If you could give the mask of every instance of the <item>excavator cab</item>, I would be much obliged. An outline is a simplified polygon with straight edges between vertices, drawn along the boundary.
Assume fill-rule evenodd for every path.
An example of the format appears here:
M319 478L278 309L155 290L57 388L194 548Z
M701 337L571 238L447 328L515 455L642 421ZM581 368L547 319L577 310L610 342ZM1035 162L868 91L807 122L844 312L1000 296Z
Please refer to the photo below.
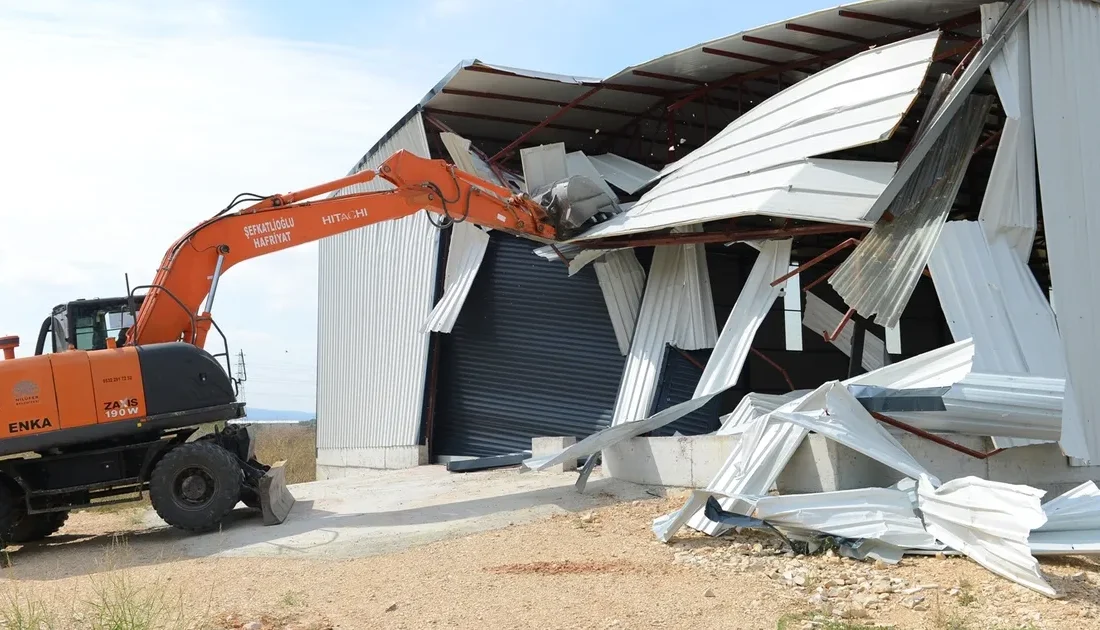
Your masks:
M115 345L122 346L129 328L133 323L130 300L126 297L82 299L55 306L41 326L35 348L35 355L44 354L48 341L51 352L62 352L70 350L101 350L110 347L109 340L113 340ZM133 297L133 311L140 308L145 295Z

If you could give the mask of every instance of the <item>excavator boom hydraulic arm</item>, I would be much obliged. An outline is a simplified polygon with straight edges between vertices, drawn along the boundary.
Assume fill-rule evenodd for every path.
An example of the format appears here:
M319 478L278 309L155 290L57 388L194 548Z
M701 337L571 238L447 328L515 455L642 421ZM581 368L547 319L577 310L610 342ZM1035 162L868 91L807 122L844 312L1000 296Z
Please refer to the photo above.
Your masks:
M558 241L567 229L548 210L533 200L459 170L444 161L425 159L403 150L388 158L377 171L364 171L302 191L268 197L244 209L230 213L224 211L188 232L167 251L126 340L131 345L183 340L202 347L211 324L210 311L220 275L239 262L379 222L403 218L423 210L441 217L433 222L444 228L448 223L465 221L547 242ZM379 177L393 185L389 190L338 195L314 201L308 199L367 183ZM208 298L202 312L198 310L204 297Z

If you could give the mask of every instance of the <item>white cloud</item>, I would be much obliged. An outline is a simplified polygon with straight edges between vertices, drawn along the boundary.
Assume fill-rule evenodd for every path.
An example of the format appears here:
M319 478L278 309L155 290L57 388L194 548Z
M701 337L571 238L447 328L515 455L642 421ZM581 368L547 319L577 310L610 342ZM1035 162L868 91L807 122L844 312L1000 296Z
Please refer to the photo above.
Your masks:
M172 4L125 2L89 3L53 0L22 8L0 0L0 78L5 94L0 126L0 173L4 173L5 197L0 209L0 331L24 335L20 354L32 353L33 335L52 305L80 297L122 295L126 271L133 285L150 281L165 250L182 233L221 209L237 192L283 193L339 177L421 96L423 80L379 71L388 66L386 53L264 38L248 32L248 18L227 2ZM257 361L307 363L314 361L316 302L316 246L308 245L244 263L228 273L219 288L213 314L230 338L233 352L240 346ZM311 385L281 397L277 394L249 401L264 407L312 408Z

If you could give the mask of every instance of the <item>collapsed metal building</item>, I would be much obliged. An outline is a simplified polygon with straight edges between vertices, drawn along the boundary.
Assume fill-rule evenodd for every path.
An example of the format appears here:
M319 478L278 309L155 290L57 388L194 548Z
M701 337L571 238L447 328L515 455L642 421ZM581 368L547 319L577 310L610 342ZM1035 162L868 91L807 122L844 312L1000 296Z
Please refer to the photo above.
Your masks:
M971 383L940 413L891 414L894 425L952 444L952 434L988 437L994 450L1057 442L1069 466L1100 460L1100 401L1086 380L1100 357L1090 311L1100 288L1092 277L1089 211L1097 205L1100 131L1085 118L1100 89L1100 12L1094 0L1016 0L1008 4L958 0L868 0L739 33L642 63L604 80L546 74L466 61L445 77L354 166L352 172L375 167L398 149L442 160L521 192L548 191L566 203L598 203L603 219L566 246L551 247L458 222L441 231L420 214L323 240L320 245L318 341L318 473L323 476L525 451L536 436L596 437L610 426L634 435L699 435L725 431L738 412L771 396L773 404L821 387L969 343Z

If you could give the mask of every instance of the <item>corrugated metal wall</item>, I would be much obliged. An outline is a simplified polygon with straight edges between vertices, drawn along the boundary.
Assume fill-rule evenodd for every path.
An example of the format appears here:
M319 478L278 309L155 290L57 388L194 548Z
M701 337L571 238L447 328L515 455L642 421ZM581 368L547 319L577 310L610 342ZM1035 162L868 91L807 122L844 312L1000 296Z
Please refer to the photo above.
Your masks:
M1083 433L1074 437L1093 463L1100 461L1100 389L1092 383L1100 369L1100 354L1096 352L1100 336L1095 320L1100 300L1100 251L1095 247L1100 237L1100 176L1100 127L1095 120L1100 94L1100 3L1083 0L1040 0L1028 11L1037 155L1044 226L1057 311L1057 321L1065 353L1074 400L1081 414ZM1063 433L1063 441L1072 436Z
M422 411L429 335L419 330L432 310L437 262L438 232L421 213L400 220L385 222L322 240L319 245L317 399L318 449L353 449L417 445ZM429 158L429 150L421 116L417 112L356 169L376 168L399 148ZM354 192L388 189L391 185L381 178L355 188Z

